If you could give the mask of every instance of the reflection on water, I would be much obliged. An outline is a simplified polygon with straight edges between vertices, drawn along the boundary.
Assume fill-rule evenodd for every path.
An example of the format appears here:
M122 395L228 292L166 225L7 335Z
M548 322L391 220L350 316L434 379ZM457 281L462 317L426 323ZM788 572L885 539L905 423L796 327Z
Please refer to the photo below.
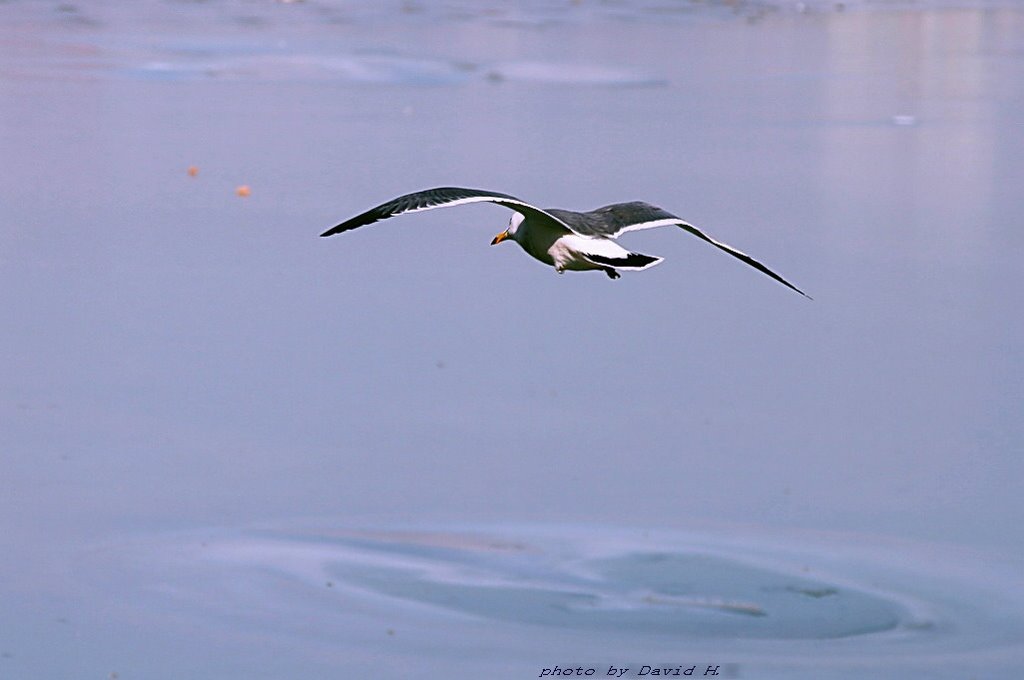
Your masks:
M211 59L206 56L172 60L150 61L140 64L130 63L121 67L125 74L144 78L165 79L209 79L301 82L305 81L413 85L457 85L475 81L568 84L611 87L620 86L648 86L665 85L664 80L624 69L597 65L519 61L478 63L407 57L393 54L305 55L288 53L279 55L260 54L241 57Z
M380 540L333 541L333 555L323 555L327 572L340 585L489 618L557 627L684 635L691 637L798 639L843 637L893 629L900 623L900 607L855 590L800 576L760 569L737 560L694 552L652 552L653 546L594 559L575 558L565 555L553 562L551 554L535 545L517 544L516 556L501 543L482 543L472 548L438 549L434 537L392 543L386 535ZM492 551L494 545L503 555L502 560L480 560L480 551ZM277 554L275 547L267 546L265 556Z
M325 645L343 657L353 642L384 625L392 632L370 644L399 655L428 644L443 656L446 649L487 647L494 633L518 641L491 660L523 667L529 660L547 658L552 633L559 641L559 661L629 661L683 643L690 656L751 661L751 672L768 670L799 678L792 654L810 655L818 678L842 677L854 667L891 672L895 667L956 674L1020 652L1024 631L1024 602L1011 570L977 563L984 556L961 554L945 548L855 536L770 535L763 529L729 527L722 532L655 533L589 528L502 528L352 531L282 526L271 529L170 535L122 546L83 566L82 577L111 596L129 594L134 606L160 618L171 612L208 632L227 623L251 637L295 635L297 622L315 622L316 634L301 637L307 656ZM404 644L391 640L397 628Z

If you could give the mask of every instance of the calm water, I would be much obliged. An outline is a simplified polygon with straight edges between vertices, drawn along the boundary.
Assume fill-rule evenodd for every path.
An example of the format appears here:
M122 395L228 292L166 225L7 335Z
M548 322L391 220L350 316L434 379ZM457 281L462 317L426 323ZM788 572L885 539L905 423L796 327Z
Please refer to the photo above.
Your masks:
M722 674L756 678L1012 676L1024 670L1024 510L1022 205L1024 137L1024 10L1005 4L765 3L652 2L373 4L242 2L49 3L10 0L0 13L0 678L461 677L532 678L549 666L722 665ZM397 194L437 185L482 186L547 206L581 209L637 198L661 205L765 262L816 298L810 302L691 237L673 230L630 234L625 245L667 258L658 268L612 281L599 274L556 275L511 245L487 247L509 214L493 205L416 214L325 241L322 229Z

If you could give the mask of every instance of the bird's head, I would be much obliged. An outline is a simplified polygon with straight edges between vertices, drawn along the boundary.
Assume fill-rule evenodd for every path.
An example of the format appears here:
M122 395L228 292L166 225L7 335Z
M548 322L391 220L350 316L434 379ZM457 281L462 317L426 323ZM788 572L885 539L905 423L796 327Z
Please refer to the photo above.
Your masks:
M525 216L515 211L510 219L508 228L504 231L495 236L490 245L495 245L507 239L517 240L517 233L525 218Z

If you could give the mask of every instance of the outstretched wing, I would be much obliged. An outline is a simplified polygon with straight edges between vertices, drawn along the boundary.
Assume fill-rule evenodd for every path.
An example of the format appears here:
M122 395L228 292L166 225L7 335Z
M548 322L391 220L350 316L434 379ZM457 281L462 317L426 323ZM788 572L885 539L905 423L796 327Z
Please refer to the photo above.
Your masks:
M404 195L382 204L335 226L321 234L322 237L330 236L406 213L480 202L489 202L504 206L521 213L530 218L547 220L568 231L568 227L560 220L548 212L535 207L515 197L503 193L455 187L444 187L430 189Z
M574 231L583 235L595 237L616 238L625 232L668 226L677 226L737 258L791 289L808 298L808 295L763 264L741 251L714 239L692 225L662 209L644 202L631 202L610 205L582 214L551 210L553 214L561 219Z

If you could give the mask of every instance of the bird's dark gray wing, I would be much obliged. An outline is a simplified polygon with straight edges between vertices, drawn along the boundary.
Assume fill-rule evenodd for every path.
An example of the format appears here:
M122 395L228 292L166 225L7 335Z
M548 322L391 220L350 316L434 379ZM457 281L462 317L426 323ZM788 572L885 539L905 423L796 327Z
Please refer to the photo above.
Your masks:
M737 258L784 285L806 297L811 297L744 252L716 240L680 218L662 209L644 202L630 202L610 205L585 213L571 213L567 211L550 210L550 212L564 221L572 230L585 236L615 238L626 232L665 226L677 226Z
M531 205L515 197L503 193L473 189L452 187L444 187L430 189L404 195L382 204L341 223L321 234L322 237L330 236L406 213L479 202L489 202L504 206L521 213L530 218L547 220L568 231L567 226L548 212Z
M670 218L678 222L682 220L661 209L643 202L629 202L605 206L592 211L581 213L556 209L548 209L548 211L563 221L575 232L584 236L610 238L615 238L626 231L662 226L662 224L648 224L656 221Z

